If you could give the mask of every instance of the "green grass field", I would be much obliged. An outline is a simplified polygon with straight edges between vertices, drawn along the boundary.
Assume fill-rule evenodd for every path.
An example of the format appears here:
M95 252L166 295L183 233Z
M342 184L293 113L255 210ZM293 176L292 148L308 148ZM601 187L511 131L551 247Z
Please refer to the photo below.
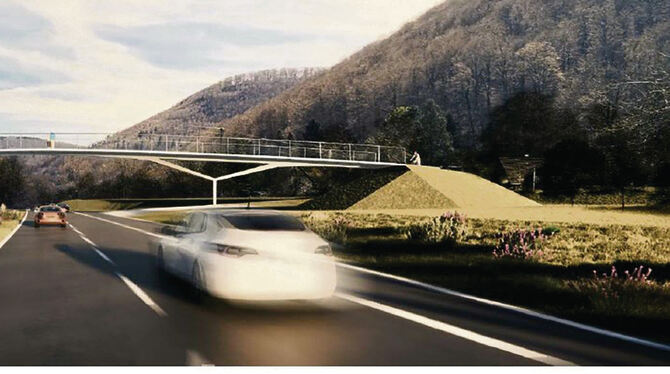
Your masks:
M4 240L16 227L19 223L25 213L19 211L7 210L2 216L2 221L0 225L0 241Z
M631 225L604 225L577 223L518 221L491 219L468 219L468 237L454 245L427 244L407 239L405 233L410 225L427 218L403 215L332 213L328 214L302 214L305 222L323 235L341 242L336 252L339 258L366 267L541 311L559 316L662 341L670 342L670 227L662 227ZM499 233L519 228L533 228L550 227L561 230L543 243L543 256L527 259L497 258L492 253L499 239ZM614 281L605 284L594 280L593 271L609 273L614 264L620 273L642 265L652 270L649 283ZM346 236L331 228L336 214L346 221Z

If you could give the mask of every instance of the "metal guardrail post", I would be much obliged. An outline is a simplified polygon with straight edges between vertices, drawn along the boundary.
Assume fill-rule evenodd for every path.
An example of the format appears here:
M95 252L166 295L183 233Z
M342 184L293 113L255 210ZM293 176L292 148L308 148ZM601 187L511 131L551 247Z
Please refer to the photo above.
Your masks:
M377 147L377 162L381 162L381 147L379 144Z
M289 158L291 157L292 153L291 147L292 143L291 145L291 140L289 140L288 143L289 147L288 145L288 154Z
M165 144L166 142L165 146L166 150L165 148L166 153L168 150L168 137L166 134L165 139Z
M322 142L319 142L319 158L322 158Z
M351 144L348 144L349 152L349 160L352 160L352 149Z
M229 142L229 138L226 138L226 153L229 154L230 154Z

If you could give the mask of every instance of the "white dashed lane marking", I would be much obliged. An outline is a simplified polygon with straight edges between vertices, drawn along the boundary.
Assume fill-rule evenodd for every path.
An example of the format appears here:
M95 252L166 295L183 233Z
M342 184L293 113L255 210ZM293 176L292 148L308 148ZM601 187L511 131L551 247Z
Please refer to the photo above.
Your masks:
M116 269L114 272L117 277L144 303L157 314L162 317L166 317L167 313L148 295L137 285ZM79 230L74 226L70 224L70 226L74 232L78 234L82 240L89 244L98 255L111 265L116 267L116 263L112 260L101 251L95 243L88 238Z

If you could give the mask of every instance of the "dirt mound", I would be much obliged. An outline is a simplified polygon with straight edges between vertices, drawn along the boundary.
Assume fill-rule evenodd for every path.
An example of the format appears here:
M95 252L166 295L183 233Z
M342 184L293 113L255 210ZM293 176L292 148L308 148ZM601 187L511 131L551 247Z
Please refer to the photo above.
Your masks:
M422 166L409 166L377 171L340 186L336 186L327 193L302 205L301 208L311 210L367 210L390 209L472 208L486 208L535 207L539 204L503 187L475 175L467 173Z
M349 209L356 210L395 209L412 209L435 208L453 208L458 207L449 198L432 187L415 173L409 170L350 207Z
M515 207L529 207L540 206L540 204L534 201L476 175L467 173L449 170L445 170L434 167L418 166L409 166L410 170L432 187L454 202L457 207L466 208L492 208Z
M406 167L399 167L370 171L355 179L347 183L341 184L336 184L326 193L311 200L300 206L301 209L312 210L343 210L348 208L362 200L389 183L393 181L408 171Z

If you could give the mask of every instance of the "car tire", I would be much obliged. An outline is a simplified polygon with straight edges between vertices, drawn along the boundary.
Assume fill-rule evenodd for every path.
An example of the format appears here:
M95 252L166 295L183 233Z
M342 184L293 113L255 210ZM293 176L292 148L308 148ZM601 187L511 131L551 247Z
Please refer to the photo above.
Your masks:
M35 223L34 226L35 228L39 228L41 226L39 224Z
M63 228L67 228L67 227L66 223L65 225L61 225L60 227Z

